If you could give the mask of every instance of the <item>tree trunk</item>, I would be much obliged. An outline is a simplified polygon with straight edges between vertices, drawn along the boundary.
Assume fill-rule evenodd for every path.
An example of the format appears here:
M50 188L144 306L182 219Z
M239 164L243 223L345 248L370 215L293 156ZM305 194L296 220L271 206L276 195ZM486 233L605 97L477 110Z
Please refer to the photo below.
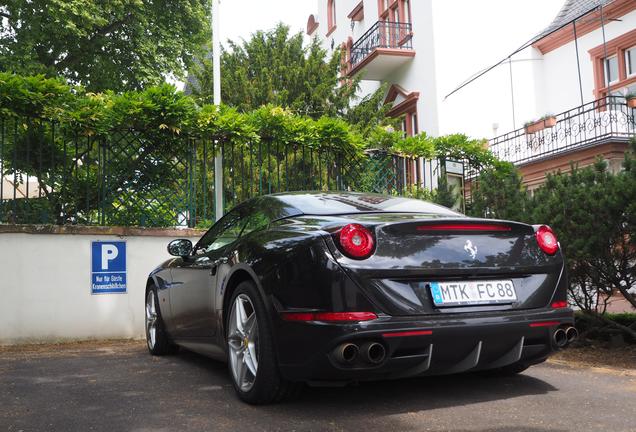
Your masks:
M618 285L617 284L617 288L628 302L636 309L636 297L630 294L626 288L622 286Z

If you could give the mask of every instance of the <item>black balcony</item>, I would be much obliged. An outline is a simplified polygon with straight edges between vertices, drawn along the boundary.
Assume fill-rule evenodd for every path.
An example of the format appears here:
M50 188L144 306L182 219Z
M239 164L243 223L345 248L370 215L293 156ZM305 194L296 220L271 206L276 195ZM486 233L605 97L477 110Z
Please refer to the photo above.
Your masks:
M556 120L555 124L545 122L545 127L537 131L524 127L489 140L489 149L500 159L520 165L565 153L610 142L628 142L630 138L636 136L636 125L635 121L636 111L628 106L625 98L620 96L609 96L574 108L554 116Z
M397 58L403 57L407 59L414 55L412 40L412 23L398 22L378 21L357 40L351 48L349 60L351 69L351 75L357 73L366 60L372 60L374 56L380 55ZM398 65L402 64L404 60L391 63ZM382 79L382 77L377 77L373 79Z

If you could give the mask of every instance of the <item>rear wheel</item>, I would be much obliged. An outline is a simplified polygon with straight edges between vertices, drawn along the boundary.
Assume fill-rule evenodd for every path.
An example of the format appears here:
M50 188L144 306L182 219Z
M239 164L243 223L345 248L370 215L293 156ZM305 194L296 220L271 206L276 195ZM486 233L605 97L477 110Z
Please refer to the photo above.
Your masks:
M272 332L267 317L265 307L255 286L250 280L240 283L234 292L227 311L226 334L229 367L233 384L240 399L251 404L264 404L282 400L297 392L299 385L285 380L280 376L274 350Z
M146 295L145 312L145 328L147 345L150 353L154 355L163 355L173 353L177 351L178 347L171 342L166 332L158 304L158 298L155 287L151 286L148 290Z

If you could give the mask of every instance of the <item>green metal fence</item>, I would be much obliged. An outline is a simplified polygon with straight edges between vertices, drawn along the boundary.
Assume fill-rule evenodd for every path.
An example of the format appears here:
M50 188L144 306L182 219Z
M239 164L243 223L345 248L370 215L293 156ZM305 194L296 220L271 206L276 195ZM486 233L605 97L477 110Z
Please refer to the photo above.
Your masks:
M70 123L66 124L39 119L10 117L0 119L0 223L25 223L146 226L207 226L214 220L215 197L214 184L214 157L220 152L223 157L223 207L227 209L251 197L283 191L312 190L347 190L402 194L406 185L417 181L405 171L405 158L379 151L365 153L333 147L327 144L317 147L263 140L246 144L219 143L207 138L168 134L163 131L118 130L100 133Z

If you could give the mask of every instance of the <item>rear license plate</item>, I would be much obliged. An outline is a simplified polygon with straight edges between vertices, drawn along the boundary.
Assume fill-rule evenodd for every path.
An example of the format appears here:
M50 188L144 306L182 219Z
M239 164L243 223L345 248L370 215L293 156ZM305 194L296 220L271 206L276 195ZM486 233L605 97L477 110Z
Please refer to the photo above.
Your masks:
M515 289L511 280L489 280L485 281L466 281L444 282L433 282L429 283L432 296L435 305L440 307L447 306L479 305L511 303L517 300Z

